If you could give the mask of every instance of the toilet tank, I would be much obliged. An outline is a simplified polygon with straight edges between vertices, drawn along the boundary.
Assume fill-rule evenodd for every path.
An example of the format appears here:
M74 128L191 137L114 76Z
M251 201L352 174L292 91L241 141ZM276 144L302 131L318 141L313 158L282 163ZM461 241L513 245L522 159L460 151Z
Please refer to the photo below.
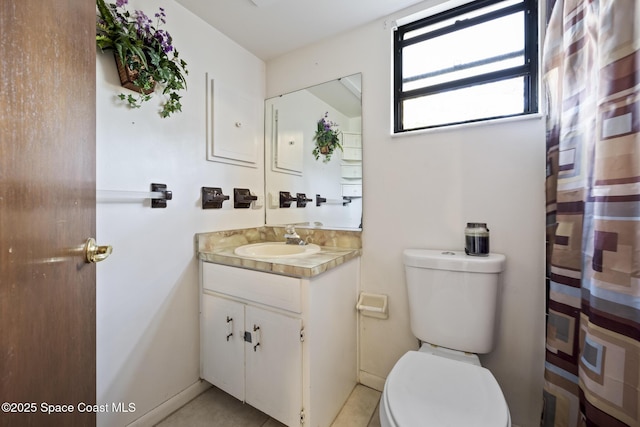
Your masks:
M411 329L415 337L432 344L470 353L487 353L492 350L496 328L496 308L498 297L499 274L504 270L505 255L493 253L483 257L469 256L462 251L407 249L403 253L408 294Z

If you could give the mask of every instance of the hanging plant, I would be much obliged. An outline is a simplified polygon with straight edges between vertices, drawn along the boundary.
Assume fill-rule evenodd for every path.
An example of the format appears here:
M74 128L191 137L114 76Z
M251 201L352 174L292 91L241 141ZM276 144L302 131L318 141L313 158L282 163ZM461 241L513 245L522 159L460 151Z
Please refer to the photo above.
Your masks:
M139 96L120 94L120 100L126 101L131 108L139 108L143 102L150 100L156 84L163 88L162 92L167 98L160 113L161 117L166 117L181 110L179 90L186 89L186 81L184 75L188 74L185 61L179 58L178 52L172 44L173 40L168 32L159 28L161 24L166 24L166 15L163 8L159 8L159 12L155 14L156 24L143 12L136 10L132 13L125 9L129 0L118 0L114 3L107 3L103 0L96 0L98 11L96 29L96 45L102 51L113 50L119 69L119 73L123 86L138 92Z
M328 120L328 112L325 112L324 116L317 122L317 129L313 139L315 142L315 147L312 152L316 160L318 160L322 154L324 157L323 162L325 163L329 162L335 149L338 148L342 151L342 147L340 143L340 133L337 129L338 125L334 122Z

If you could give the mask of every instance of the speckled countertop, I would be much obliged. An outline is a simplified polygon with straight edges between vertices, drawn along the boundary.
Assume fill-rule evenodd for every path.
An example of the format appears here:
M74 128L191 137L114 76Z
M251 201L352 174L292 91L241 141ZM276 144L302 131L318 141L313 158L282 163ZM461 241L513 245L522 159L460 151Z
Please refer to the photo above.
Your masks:
M196 234L196 241L198 257L204 261L277 274L298 277L312 277L320 274L361 255L361 231L342 230L308 229L297 228L297 233L304 239L321 247L320 252L302 257L272 258L258 258L238 256L234 252L235 248L248 244L271 241L276 242L284 241L284 227L276 227L266 226L262 227Z

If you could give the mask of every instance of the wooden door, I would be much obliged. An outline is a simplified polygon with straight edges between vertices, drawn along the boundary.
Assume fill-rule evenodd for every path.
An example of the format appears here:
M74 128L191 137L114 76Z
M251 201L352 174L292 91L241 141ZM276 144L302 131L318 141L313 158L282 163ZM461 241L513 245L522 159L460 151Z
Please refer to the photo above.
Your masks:
M95 414L78 412L78 403L96 403L95 376L95 265L84 263L82 246L95 232L95 6L94 0L0 0L0 333L0 403L7 402L0 413L0 426L86 426L95 425ZM71 408L73 413L57 412L48 415L47 410L67 411Z

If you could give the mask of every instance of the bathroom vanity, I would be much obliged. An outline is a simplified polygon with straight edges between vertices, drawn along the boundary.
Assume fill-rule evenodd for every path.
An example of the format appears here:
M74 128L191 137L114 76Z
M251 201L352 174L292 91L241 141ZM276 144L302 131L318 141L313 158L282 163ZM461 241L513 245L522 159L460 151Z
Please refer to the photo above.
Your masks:
M313 255L297 257L251 258L234 254L236 247L252 243L251 233L257 229L246 232L222 236L209 233L198 236L198 252L201 268L201 377L219 388L289 426L329 426L345 402L357 381L356 312L360 249L356 247L339 247L322 245L328 243L336 245L336 241L325 241L319 236L315 236L322 249ZM347 246L359 246L359 233L356 244L349 238Z

